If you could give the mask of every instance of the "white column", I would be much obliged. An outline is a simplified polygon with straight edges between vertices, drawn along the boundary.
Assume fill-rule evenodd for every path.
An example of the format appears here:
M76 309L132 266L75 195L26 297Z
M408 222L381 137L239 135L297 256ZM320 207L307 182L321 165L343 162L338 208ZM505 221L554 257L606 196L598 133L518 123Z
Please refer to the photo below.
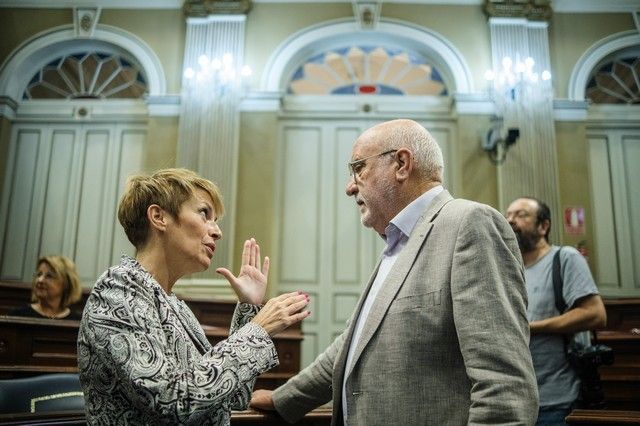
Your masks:
M498 188L500 208L503 212L511 201L520 196L533 196L543 200L550 206L552 217L551 242L561 244L562 213L559 201L558 166L556 147L555 126L553 115L553 93L542 90L530 89L520 92L516 102L506 104L503 111L505 128L516 127L520 129L520 138L508 151L506 160L498 166ZM546 22L534 22L521 18L489 18L491 34L493 69L500 69L502 58L508 56L515 62L530 57L534 59L536 70L550 70L549 48Z
M210 272L219 266L232 267L238 165L239 127L239 117L238 106L241 99L240 85L230 85L224 89L206 86L206 84L189 84L183 77L183 85L177 158L178 166L191 169L216 183L221 189L226 211L225 216L219 223L223 233L223 239L219 242ZM185 45L184 68L198 69L198 57L205 55L209 58L221 58L226 54L232 54L237 69L241 69L244 52L245 15L214 15L204 18L187 18L187 29Z

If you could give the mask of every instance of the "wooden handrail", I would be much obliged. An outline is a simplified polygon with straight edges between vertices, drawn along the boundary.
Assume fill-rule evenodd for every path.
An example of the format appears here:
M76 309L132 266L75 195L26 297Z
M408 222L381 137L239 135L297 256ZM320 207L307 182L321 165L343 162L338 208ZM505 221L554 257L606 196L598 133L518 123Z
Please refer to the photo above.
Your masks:
M574 409L566 419L566 422L571 425L587 426L588 425L629 425L631 424L640 425L640 411L605 410L592 410Z

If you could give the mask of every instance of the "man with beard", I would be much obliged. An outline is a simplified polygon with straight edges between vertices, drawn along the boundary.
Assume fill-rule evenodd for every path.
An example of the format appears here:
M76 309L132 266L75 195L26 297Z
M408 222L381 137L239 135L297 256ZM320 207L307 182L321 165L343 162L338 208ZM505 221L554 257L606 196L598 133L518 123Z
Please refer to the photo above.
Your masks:
M565 337L574 333L602 327L606 324L606 314L604 306L584 257L573 247L562 247L551 245L548 238L551 225L550 209L543 201L529 197L514 200L507 209L506 217L515 232L525 265L525 276L528 299L527 315L530 322L531 339L530 347L538 384L540 403L538 425L565 425L564 419L570 412L579 394L579 379L566 358ZM553 258L559 251L562 282L562 293L567 309L563 312L558 312L555 302L553 282Z
M529 336L523 266L515 236L504 217L489 206L452 197L443 187L443 159L441 150L432 135L413 120L395 120L379 124L365 131L354 143L349 164L350 176L344 189L359 210L362 225L376 231L387 243L345 330L312 364L275 391L257 390L250 404L256 408L277 410L288 422L294 422L316 407L333 400L332 425L360 426L413 425L533 425L537 411L537 396L534 372L528 347Z

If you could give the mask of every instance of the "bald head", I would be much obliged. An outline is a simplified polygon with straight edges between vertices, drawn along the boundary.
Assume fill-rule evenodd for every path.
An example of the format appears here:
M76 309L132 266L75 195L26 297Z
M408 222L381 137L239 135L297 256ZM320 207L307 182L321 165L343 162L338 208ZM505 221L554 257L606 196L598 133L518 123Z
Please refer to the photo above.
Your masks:
M396 149L405 148L411 151L415 162L414 169L420 178L442 183L444 166L442 152L432 135L422 126L413 120L405 119L396 119L376 125L365 131L355 143L370 143L378 145L381 149Z

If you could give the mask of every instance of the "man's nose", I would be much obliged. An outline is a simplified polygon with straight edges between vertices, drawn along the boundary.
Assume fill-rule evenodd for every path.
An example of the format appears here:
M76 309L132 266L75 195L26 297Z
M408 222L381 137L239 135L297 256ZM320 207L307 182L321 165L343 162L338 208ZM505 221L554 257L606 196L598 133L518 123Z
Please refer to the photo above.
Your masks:
M352 175L350 175L347 182L345 189L345 192L347 196L351 196L355 195L358 191L358 189L357 185L355 181L355 177Z

